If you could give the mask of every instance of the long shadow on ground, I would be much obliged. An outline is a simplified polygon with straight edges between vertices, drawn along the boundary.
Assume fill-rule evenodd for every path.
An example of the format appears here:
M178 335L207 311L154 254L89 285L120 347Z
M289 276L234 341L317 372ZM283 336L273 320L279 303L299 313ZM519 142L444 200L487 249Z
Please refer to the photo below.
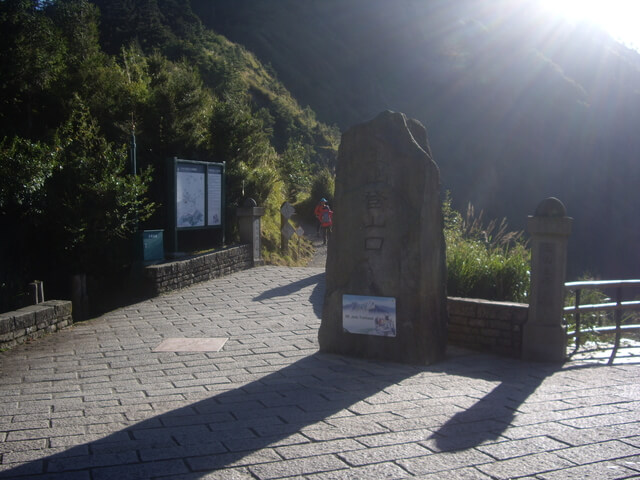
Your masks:
M339 432L339 422L332 424L340 415L353 415L355 412L342 412L352 405L376 394L414 375L425 372L498 380L490 371L469 371L468 366L453 360L435 367L420 367L349 360L337 356L318 353L301 359L282 369L244 386L151 418L106 437L0 473L0 478L90 478L94 480L159 477L172 475L176 478L195 479L224 467L248 465L258 474L268 463L283 460L271 449L264 449L300 432L312 439L316 437L347 438L359 432ZM509 427L515 411L537 387L544 377L527 377L522 383L504 382L487 394L478 393L479 399L475 405L453 416L434 433L427 431L424 438L434 438L439 451L449 451L468 448L498 437ZM308 438L301 438L298 442L309 442Z
M256 301L261 301L278 297L287 296L311 285L322 285L321 282L325 275L324 273L318 273L318 274L293 282L288 285L280 286L266 291L257 296L252 300ZM318 304L318 295L322 295L325 289L316 287L311 298L314 307Z
M114 479L164 477L195 479L225 467L249 465L250 472L260 477L261 469L283 459L269 447L297 434L298 439L288 443L301 443L328 438L344 438L369 432L342 431L338 417L358 415L357 409L350 412L349 407L409 378L423 372L440 379L452 376L487 380L491 392L477 390L471 397L477 399L475 405L454 415L439 428L427 431L424 438L433 438L439 450L467 448L498 437L510 425L515 411L554 369L550 367L531 367L519 362L477 355L454 358L430 367L405 365L349 359L340 356L317 353L306 357L248 384L148 419L105 437L1 472L0 478ZM264 292L255 301L286 295L319 281L321 274ZM317 312L321 307L322 297L315 288L310 299ZM348 467L335 457L335 469ZM503 368L504 362L511 362L511 368Z
M438 428L430 438L435 440L435 446L441 451L461 450L474 447L486 442L497 441L505 431L512 423L517 414L518 409L530 395L534 393L546 378L556 372L558 367L551 364L543 365L533 365L506 359L501 361L512 363L512 368L503 368L498 373L489 371L465 372L459 369L456 374L500 383L487 393L479 397L475 403L469 407L454 414L444 424ZM450 373L455 373L445 366L445 372Z
M243 458L256 454L264 461L281 460L273 453L259 451L324 420L358 402L420 371L409 367L361 362L347 362L341 357L315 353L249 384L146 420L97 441L90 442L51 456L0 473L0 478L18 478L25 475L31 478L89 478L81 473L90 471L92 480L103 479L146 478L172 474L184 478L196 478L212 471L235 464L243 464ZM255 458L246 462L257 462Z
M282 297L290 295L311 285L316 285L309 299L315 315L320 318L322 314L322 306L324 299L324 273L320 273L304 279L293 282L288 285L273 288L262 293L252 300L258 302L278 297Z

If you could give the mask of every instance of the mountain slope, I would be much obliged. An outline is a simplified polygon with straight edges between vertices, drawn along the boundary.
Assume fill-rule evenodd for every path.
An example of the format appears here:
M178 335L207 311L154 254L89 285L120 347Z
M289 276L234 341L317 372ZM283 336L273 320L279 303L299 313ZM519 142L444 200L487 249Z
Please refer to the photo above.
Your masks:
M640 171L640 136L636 135L640 121L640 55L617 43L594 26L570 24L538 8L536 2L519 0L474 0L446 1L322 0L263 2L252 0L192 0L193 10L207 25L253 51L264 62L269 62L287 87L301 103L311 105L321 120L345 127L370 119L384 109L400 110L426 124L434 156L440 166L444 188L450 190L459 208L469 200L492 217L507 216L513 226L522 228L539 201L548 196L560 197L575 220L570 245L570 275L582 274L586 270L611 277L640 275L640 264L638 216Z

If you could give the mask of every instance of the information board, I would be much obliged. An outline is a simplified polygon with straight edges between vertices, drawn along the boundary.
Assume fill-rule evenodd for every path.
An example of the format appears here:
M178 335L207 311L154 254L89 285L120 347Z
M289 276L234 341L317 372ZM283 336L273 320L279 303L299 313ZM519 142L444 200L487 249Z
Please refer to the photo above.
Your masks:
M225 204L225 163L220 163L181 159L175 157L167 160L168 200L168 209L167 242L170 252L179 252L178 245L178 232L202 229L221 229L221 243L224 244ZM182 233L183 237L191 233Z
M173 158L172 163L174 174L175 215L173 215L176 229L185 229L215 227L223 227L224 197L224 163L205 162Z

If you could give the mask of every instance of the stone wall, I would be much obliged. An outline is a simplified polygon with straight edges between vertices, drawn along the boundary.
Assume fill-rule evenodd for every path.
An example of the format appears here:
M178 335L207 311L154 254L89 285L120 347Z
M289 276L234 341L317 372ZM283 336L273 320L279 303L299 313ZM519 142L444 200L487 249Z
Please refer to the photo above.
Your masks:
M487 301L489 300L448 297L449 317L449 327L448 340L449 344L474 350L497 354L514 358L521 358L522 350L523 327L528 317L528 305L519 303Z
M238 246L186 259L182 259L171 262L148 266L144 270L145 281L147 285L147 293L152 296L187 287L194 284L227 275L237 271L253 268L253 256L251 244Z
M68 326L72 325L72 302L63 300L51 300L12 311L0 314L0 348L8 348L34 338L38 338L47 333L51 333Z

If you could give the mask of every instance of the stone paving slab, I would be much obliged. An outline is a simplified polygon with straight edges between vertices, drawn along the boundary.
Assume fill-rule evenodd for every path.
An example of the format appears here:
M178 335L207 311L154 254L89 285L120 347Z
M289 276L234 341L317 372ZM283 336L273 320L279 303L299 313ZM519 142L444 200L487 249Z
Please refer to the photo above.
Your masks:
M0 478L77 479L332 479L361 478L482 479L525 478L529 479L640 478L640 366L628 358L612 366L589 363L587 357L558 366L530 363L450 349L446 361L426 367L369 361L317 353L317 335L324 288L323 268L259 267L132 305L0 354ZM169 338L229 338L220 352L153 352L158 345Z

